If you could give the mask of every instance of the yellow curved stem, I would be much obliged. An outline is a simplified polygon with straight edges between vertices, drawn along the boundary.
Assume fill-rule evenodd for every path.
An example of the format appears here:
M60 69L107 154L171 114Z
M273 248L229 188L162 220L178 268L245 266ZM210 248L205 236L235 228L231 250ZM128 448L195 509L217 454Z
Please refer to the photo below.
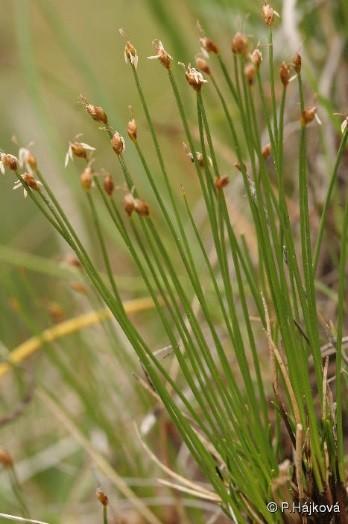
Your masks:
M11 351L7 361L0 364L0 379L14 366L21 363L42 347L46 343L52 342L58 339L100 323L108 319L112 318L112 314L109 309L105 308L98 311L93 311L65 321L45 330L40 334L29 339L22 343ZM145 297L124 302L124 307L127 314L133 314L154 308L152 299Z

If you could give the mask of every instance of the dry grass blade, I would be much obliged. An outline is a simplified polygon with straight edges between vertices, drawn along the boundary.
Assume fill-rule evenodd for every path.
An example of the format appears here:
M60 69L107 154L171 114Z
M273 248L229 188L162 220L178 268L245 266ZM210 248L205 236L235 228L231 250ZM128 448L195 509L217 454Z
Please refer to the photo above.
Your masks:
M36 394L48 408L52 413L65 427L69 432L87 453L93 461L110 481L119 491L134 507L145 520L150 524L161 524L158 518L152 512L134 493L128 486L126 482L117 473L103 456L95 450L86 437L81 432L71 419L67 416L61 408L48 394L42 387L37 387Z
M11 353L8 362L0 363L0 378L4 376L10 370L12 366L19 365L42 347L46 343L52 342L59 339L87 328L98 324L113 317L109 309L105 308L98 311L93 311L65 321L60 323L53 327L45 330L39 335L31 338L16 347ZM149 298L145 297L140 299L131 300L124 303L125 313L133 314L153 308L153 301Z

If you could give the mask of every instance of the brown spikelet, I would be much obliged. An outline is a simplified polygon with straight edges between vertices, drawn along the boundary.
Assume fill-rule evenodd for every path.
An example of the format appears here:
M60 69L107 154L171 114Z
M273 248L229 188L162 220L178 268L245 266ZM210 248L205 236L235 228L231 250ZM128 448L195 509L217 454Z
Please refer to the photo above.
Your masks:
M111 174L110 176L109 174L105 176L103 183L104 191L111 197L114 191L114 184Z
M128 216L131 216L132 214L135 209L135 201L134 197L132 193L127 193L124 197L123 202L123 206Z
M13 460L10 454L5 450L0 448L0 465L7 469L12 468L13 466Z
M96 491L96 496L98 500L101 504L103 506L107 506L108 504L108 498L106 494L99 488Z
M4 168L15 171L18 169L18 162L17 158L14 155L3 153L0 154L0 159L4 167Z
M263 59L261 51L257 48L255 48L251 54L250 57L251 62L252 62L257 69L259 68L261 64Z
M76 292L83 295L87 295L88 291L87 287L81 282L77 281L70 283L70 288Z
M24 173L22 176L23 181L33 190L35 191L39 191L40 189L40 185L41 185L38 180L36 180L34 176L30 173Z
M217 54L219 53L219 49L218 47L213 40L207 37L203 37L201 38L200 39L201 47L208 53L212 53Z
M229 178L226 176L220 176L215 179L214 183L217 190L221 190L229 184Z
M87 158L87 151L81 143L77 142L74 142L70 144L71 152L72 150L73 155L79 158Z
M232 40L231 47L233 53L236 54L246 55L248 51L248 38L243 34L239 32L237 32L233 38Z
M130 139L134 142L136 141L137 137L137 126L136 122L134 118L133 118L128 122L127 129L128 135Z
M204 83L207 83L207 80L205 80L201 72L194 68L189 65L186 69L185 74L186 79L189 85L196 91L200 91Z
M155 55L148 57L148 59L158 59L164 67L168 70L170 69L171 65L173 59L165 49L161 41L159 40L154 40L153 43L156 53Z
M284 87L287 87L288 83L289 85L290 77L290 69L288 65L284 62L283 62L280 67L279 73L280 75L280 79Z
M212 74L211 73L211 71L207 61L202 57L198 56L196 59L196 68L201 71L208 75Z
M85 107L87 112L92 118L94 120L100 123L102 123L106 125L108 121L108 118L104 110L101 106L97 106L92 104L87 103Z
M149 216L150 212L149 205L143 200L136 198L134 201L134 208L135 212L141 216Z
M256 74L256 70L255 66L251 63L247 63L244 69L244 74L246 78L249 85L251 85L255 82L254 81Z
M293 60L293 66L296 73L299 74L301 73L302 63L302 58L300 54L298 53L297 52Z
M81 173L80 178L80 183L83 189L86 189L84 190L89 191L91 189L93 182L93 173L91 168L89 167L88 167Z
M121 155L124 152L125 148L125 142L123 138L120 134L120 133L116 131L113 135L111 141L111 142L113 149L117 155Z
M316 115L317 109L314 105L313 107L306 109L302 112L301 118L301 122L303 126L305 126L312 122L315 119Z
M273 9L269 3L265 3L262 8L262 12L264 20L266 24L266 25L271 26L273 25L275 17L279 17L279 13Z
M263 147L261 152L263 157L266 159L270 157L271 153L271 144L268 143Z

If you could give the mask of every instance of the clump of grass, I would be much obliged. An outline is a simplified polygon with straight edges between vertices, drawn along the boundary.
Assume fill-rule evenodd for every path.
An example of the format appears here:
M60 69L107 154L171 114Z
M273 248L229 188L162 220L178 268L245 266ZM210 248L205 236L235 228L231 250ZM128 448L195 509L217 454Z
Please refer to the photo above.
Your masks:
M273 55L273 26L279 16L267 2L261 10L268 33L267 45L254 47L249 37L239 31L231 40L232 58L225 59L218 44L203 34L200 40L202 53L194 66L181 64L195 110L195 119L189 116L180 91L173 58L158 39L154 43L156 58L172 90L172 99L182 124L187 157L191 160L204 204L207 227L203 230L197 223L191 201L184 192L179 198L169 169L173 159L164 158L153 114L156 108L149 107L138 70L139 54L130 40L125 43L124 56L133 77L147 127L139 127L133 114L127 126L128 144L103 108L81 98L83 107L105 135L123 178L122 184L96 166L98 157L95 148L75 138L70 144L67 158L86 162L80 177L104 266L105 275L100 272L46 180L32 151L22 149L19 157L1 153L1 166L16 175L15 188L21 187L75 253L93 285L131 343L146 373L145 387L165 408L211 487L178 476L164 468L175 480L166 483L172 488L216 503L233 522L306 522L306 508L317 503L325 508L311 516L313 522L347 522L345 435L343 431L345 382L343 345L348 217L348 204L343 211L335 319L324 319L318 307L317 272L329 211L348 134L346 117L342 126L342 136L316 231L311 219L313 205L309 188L308 150L310 146L308 127L315 126L319 111L308 102L302 78L302 60L300 54L276 67ZM128 316L110 258L108 242L100 219L102 205L128 250L154 304L159 324L165 333L172 357L171 366L154 351L141 331ZM248 251L248 240L239 236L231 216L231 181L239 178L258 247L255 260ZM235 157L235 174L225 173L211 122L207 92L224 117L230 148ZM297 158L288 158L284 132L289 89L296 91L299 103ZM151 203L140 193L127 160L127 147L133 147L152 195ZM269 501L295 503L295 513L269 511ZM297 177L297 193L290 195L286 176L288 161ZM293 225L289 196L298 209L298 226ZM142 135L149 132L154 151L143 147ZM261 140L263 126L267 131L267 141ZM160 176L166 191L159 190ZM174 250L169 250L167 239L171 240ZM104 504L104 522L108 519Z

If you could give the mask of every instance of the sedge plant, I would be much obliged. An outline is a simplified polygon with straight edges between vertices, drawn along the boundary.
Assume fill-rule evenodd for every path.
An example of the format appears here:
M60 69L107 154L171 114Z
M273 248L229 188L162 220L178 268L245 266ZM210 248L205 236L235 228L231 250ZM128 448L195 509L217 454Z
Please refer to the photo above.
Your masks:
M168 82L180 122L187 156L191 163L204 207L204 226L197 221L192 200L171 175L172 158L164 156L154 114L156 109L149 106L138 69L138 52L126 38L124 55L134 81L146 125L140 128L133 114L127 126L128 141L115 129L103 108L81 97L81 104L105 136L123 181L115 183L115 176L97 167L98 156L95 148L75 139L70 144L67 158L85 162L80 179L104 267L98 268L40 169L39 163L31 151L23 148L19 157L2 152L0 165L16 177L15 188L21 188L77 256L89 280L128 339L143 368L147 392L157 400L168 413L208 485L173 475L174 480L165 481L170 487L216 504L232 522L347 522L347 470L344 429L345 411L343 401L346 389L344 345L348 204L342 214L335 318L327 320L318 306L318 267L326 235L327 222L348 137L347 118L343 119L341 139L317 226L313 227L308 158L310 143L309 129L318 121L317 108L309 104L302 76L302 59L300 53L278 67L273 57L273 26L279 16L270 4L263 4L262 13L268 35L265 45L253 47L249 37L239 31L231 41L231 55L226 59L215 41L202 34L200 40L202 54L196 58L195 66L179 64L178 68L160 40L154 41L156 68L162 68L163 82ZM114 274L109 245L100 217L106 209L114 228L124 243L154 305L158 324L165 333L170 358L162 359L125 310L122 293ZM249 250L248 239L240 236L233 217L230 187L238 180L256 241L256 254ZM234 174L226 174L217 145L211 114L212 105L223 114L228 147L235 160ZM287 157L286 119L289 90L297 95L296 157ZM151 204L142 196L127 158L127 149L133 147L152 197ZM177 77L182 71L192 98L183 95ZM286 175L289 159L295 180L292 196ZM98 493L106 523L108 499ZM143 146L143 135L148 134L154 150ZM271 502L285 509L272 512ZM294 224L294 205L299 220Z

